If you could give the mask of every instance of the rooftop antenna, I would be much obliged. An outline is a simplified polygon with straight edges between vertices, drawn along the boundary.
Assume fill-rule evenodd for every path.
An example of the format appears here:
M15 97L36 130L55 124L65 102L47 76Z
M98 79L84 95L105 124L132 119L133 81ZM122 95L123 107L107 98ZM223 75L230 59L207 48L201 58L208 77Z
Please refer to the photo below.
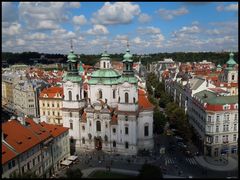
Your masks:
M73 42L71 38L71 51L73 51Z

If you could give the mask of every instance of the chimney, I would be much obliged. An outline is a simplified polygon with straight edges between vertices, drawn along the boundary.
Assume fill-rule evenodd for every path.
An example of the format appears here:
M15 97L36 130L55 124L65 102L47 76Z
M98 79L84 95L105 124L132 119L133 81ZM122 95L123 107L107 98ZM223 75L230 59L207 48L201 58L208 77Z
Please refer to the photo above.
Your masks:
M17 120L20 121L21 124L25 126L26 124L25 118L23 117L18 117Z

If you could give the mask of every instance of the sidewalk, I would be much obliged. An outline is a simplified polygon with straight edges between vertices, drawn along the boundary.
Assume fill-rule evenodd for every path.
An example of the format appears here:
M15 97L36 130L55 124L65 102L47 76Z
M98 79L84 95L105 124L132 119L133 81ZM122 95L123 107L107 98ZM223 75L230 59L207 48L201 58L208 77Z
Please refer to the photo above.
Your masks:
M90 168L82 170L83 176L83 177L87 178L92 172L97 171L97 170L106 171L106 168L98 167L94 168ZM137 176L139 173L138 171L127 170L121 169L111 168L111 172L116 172L124 174L129 174Z
M232 158L233 157L228 157L228 162L225 164L222 163L222 164L215 165L211 164L205 160L203 156L196 156L194 157L197 162L202 166L212 170L219 171L229 171L234 170L238 168L238 161Z

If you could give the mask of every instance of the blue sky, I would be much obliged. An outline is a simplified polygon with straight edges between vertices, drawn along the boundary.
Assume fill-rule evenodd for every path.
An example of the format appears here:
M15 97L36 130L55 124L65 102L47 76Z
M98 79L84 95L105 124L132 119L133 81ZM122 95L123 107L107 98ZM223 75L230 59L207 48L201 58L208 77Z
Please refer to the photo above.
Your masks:
M207 51L237 51L238 47L238 2L200 2L202 3L188 2L37 2L4 2L2 5L2 45L3 51L13 52L36 51L46 53L60 53L65 54L69 52L70 46L70 40L73 39L74 51L77 53L94 54L98 54L107 49L109 53L121 53L125 51L126 47L126 42L129 41L131 52L141 54L147 53L168 52L177 52L182 51L186 52Z

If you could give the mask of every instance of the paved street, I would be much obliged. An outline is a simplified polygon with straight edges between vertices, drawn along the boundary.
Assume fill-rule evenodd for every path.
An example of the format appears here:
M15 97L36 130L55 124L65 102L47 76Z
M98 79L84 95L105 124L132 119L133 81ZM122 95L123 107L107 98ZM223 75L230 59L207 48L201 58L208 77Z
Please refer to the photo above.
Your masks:
M224 172L211 170L204 167L200 166L194 157L188 157L183 154L180 150L175 141L173 136L164 136L162 135L155 137L155 146L152 155L144 157L140 156L126 156L107 154L101 151L91 151L78 153L79 158L79 162L70 166L71 169L79 168L82 170L92 168L100 167L106 169L106 166L111 165L111 168L118 169L123 169L127 170L138 171L145 162L161 167L163 170L164 175L176 176L187 177L191 176L194 177L204 178L211 177L209 178L220 177L228 177L232 176L237 177L237 170ZM64 176L67 168L58 172L58 177ZM165 154L160 154L159 148L164 147L166 148ZM170 144L175 146L176 148L169 150ZM191 149L193 152L195 150Z

